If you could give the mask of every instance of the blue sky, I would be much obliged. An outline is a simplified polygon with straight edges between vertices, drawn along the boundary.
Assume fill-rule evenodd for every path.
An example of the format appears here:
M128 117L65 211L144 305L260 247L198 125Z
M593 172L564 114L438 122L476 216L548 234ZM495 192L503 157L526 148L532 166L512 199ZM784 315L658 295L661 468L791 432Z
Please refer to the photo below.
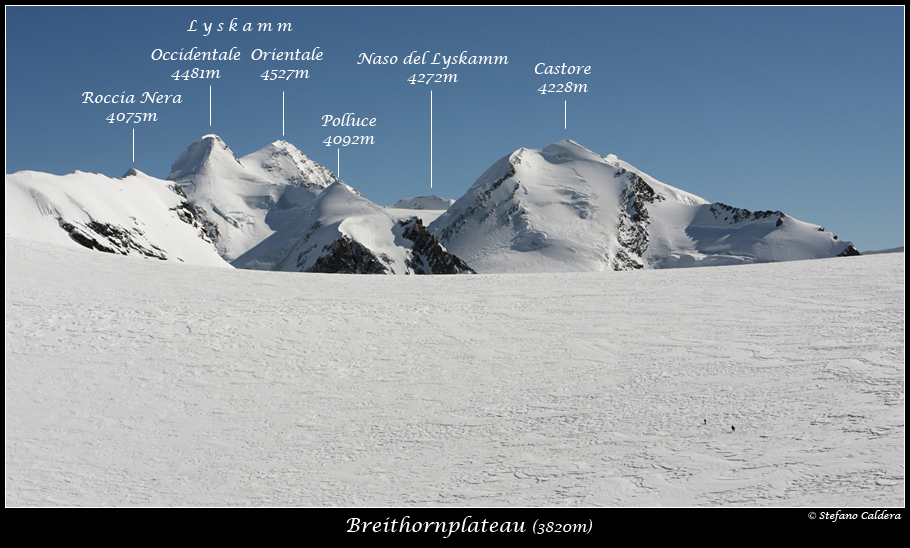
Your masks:
M753 210L780 210L800 220L820 224L865 251L904 245L904 7L761 8L465 7L133 8L7 7L6 12L6 173L29 169L64 174L78 169L118 177L131 167L165 179L171 164L189 144L208 132L220 135L240 157L283 137L317 162L337 171L340 148L340 177L373 201L387 206L404 197L431 194L458 199L493 162L521 147L538 148L567 137L602 155L614 154L661 181L711 200ZM437 67L402 64L409 52L506 56L509 65ZM240 61L154 61L152 50L177 51L195 47L202 51L238 49ZM292 32L187 32L193 19L198 23L292 23ZM252 61L252 50L309 50L323 51L322 61ZM373 129L322 127L322 116L348 113L378 119ZM539 63L592 66L588 76L537 76L533 68ZM83 93L136 95L137 104L83 104ZM156 112L156 122L109 124L104 118L116 112ZM322 141L334 135L370 135L375 144L328 148ZM406 79L418 73L457 73L457 82L411 85ZM259 75L270 70L308 69L310 78L265 82ZM172 80L170 74L195 68L219 70L219 79ZM586 84L587 92L539 94L538 87L567 82ZM182 95L182 104L139 104L142 92ZM395 65L357 64L360 52L399 57ZM430 90L433 94L433 189L430 185ZM209 85L212 89L212 126L209 122Z

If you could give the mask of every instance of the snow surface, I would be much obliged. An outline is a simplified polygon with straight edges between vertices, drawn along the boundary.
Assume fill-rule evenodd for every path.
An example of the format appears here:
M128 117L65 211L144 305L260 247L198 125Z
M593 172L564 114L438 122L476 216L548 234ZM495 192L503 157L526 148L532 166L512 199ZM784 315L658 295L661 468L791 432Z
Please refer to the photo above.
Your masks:
M138 261L84 249L7 237L5 243L6 505L491 506L903 506L905 443L904 253L721 267L627 272L454 276L354 276L246 271L160 261Z

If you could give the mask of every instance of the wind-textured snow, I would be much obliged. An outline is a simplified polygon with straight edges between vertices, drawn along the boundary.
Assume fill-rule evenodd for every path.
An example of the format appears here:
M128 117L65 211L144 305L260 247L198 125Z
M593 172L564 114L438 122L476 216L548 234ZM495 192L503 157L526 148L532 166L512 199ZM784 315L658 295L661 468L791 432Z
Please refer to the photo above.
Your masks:
M455 276L349 276L248 271L130 258L7 237L5 257L6 505L491 506L903 506L905 445L904 253L715 268L626 272Z

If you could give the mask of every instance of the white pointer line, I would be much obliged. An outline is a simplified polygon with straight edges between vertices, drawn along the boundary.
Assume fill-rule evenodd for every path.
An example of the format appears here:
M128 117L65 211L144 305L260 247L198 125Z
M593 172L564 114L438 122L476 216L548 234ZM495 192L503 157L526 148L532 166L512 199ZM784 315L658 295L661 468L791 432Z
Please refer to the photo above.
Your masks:
M283 90L282 95L282 136L285 136L285 93Z
M568 100L564 101L564 129L567 129L567 101Z
M431 190L433 187L433 92L431 89L430 106L430 147L431 151L430 156L430 166L431 170L430 177L430 184Z
M135 162L135 128L133 128L132 133L132 161Z
M340 179L340 148L338 148L337 151L337 159L338 165L337 174L336 174L339 179Z
M212 125L212 87L210 84L210 108L209 115L210 113L210 118L209 123L210 121L210 128Z

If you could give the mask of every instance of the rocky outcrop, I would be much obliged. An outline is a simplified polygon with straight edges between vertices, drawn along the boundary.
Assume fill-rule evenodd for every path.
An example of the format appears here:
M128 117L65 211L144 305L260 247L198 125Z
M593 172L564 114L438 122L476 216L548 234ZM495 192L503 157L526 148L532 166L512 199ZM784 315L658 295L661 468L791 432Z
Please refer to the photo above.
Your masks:
M66 222L62 219L58 219L60 226L77 242L87 248L115 254L127 255L134 251L146 256L166 260L167 256L164 250L150 243L146 245L139 243L138 238L145 234L137 228L129 229L110 224L91 221L86 224Z
M171 190L183 198L180 204L169 210L175 212L178 218L185 223L197 229L200 238L209 243L216 245L220 237L220 235L217 225L208 220L204 209L190 204L185 193L180 185L174 184L168 186Z
M403 228L402 236L413 243L411 258L407 261L407 265L415 274L452 274L477 273L463 261L456 256L450 253L442 246L434 235L429 232L423 224L421 219L415 217L409 220L402 221L398 224Z
M412 243L411 252L406 260L407 273L422 274L453 274L476 273L465 262L447 251L427 229L419 218L415 217L399 223L396 233ZM346 234L331 244L323 247L324 254L305 272L356 274L392 274L395 261L387 255L373 251ZM305 252L298 259L298 263L305 260Z
M317 259L315 265L307 270L308 272L325 273L364 274L388 274L391 260L385 256L377 256L370 250L358 242L345 235L323 249L327 254Z
M87 248L109 253L127 255L135 252L148 257L166 260L170 257L168 251L151 242L145 232L138 227L142 224L139 219L131 217L134 226L125 227L118 224L107 223L94 220L84 223L75 221L70 222L58 216L59 226L66 231L74 241ZM183 222L197 229L197 235L208 244L214 243L205 229L204 223L200 221L194 208L189 204L183 191L178 185L169 185L168 188L183 198L178 205L169 209ZM135 175L135 170L130 170L124 177Z
M750 212L748 209L736 208L718 202L713 204L710 209L716 220L723 216L723 220L734 224L743 222L769 218L775 216L779 217L778 218L775 226L779 227L783 224L783 220L786 216L782 211L762 211ZM821 231L824 231L823 226Z
M665 200L654 189L637 174L623 170L622 175L626 175L629 181L621 196L621 213L617 229L617 237L619 248L613 260L613 270L620 270L640 269L645 267L643 257L648 248L649 240L648 228L650 216L646 204L652 204L656 201Z
M838 257L857 256L861 255L859 251L855 248L853 244L850 244L844 251L837 255Z

